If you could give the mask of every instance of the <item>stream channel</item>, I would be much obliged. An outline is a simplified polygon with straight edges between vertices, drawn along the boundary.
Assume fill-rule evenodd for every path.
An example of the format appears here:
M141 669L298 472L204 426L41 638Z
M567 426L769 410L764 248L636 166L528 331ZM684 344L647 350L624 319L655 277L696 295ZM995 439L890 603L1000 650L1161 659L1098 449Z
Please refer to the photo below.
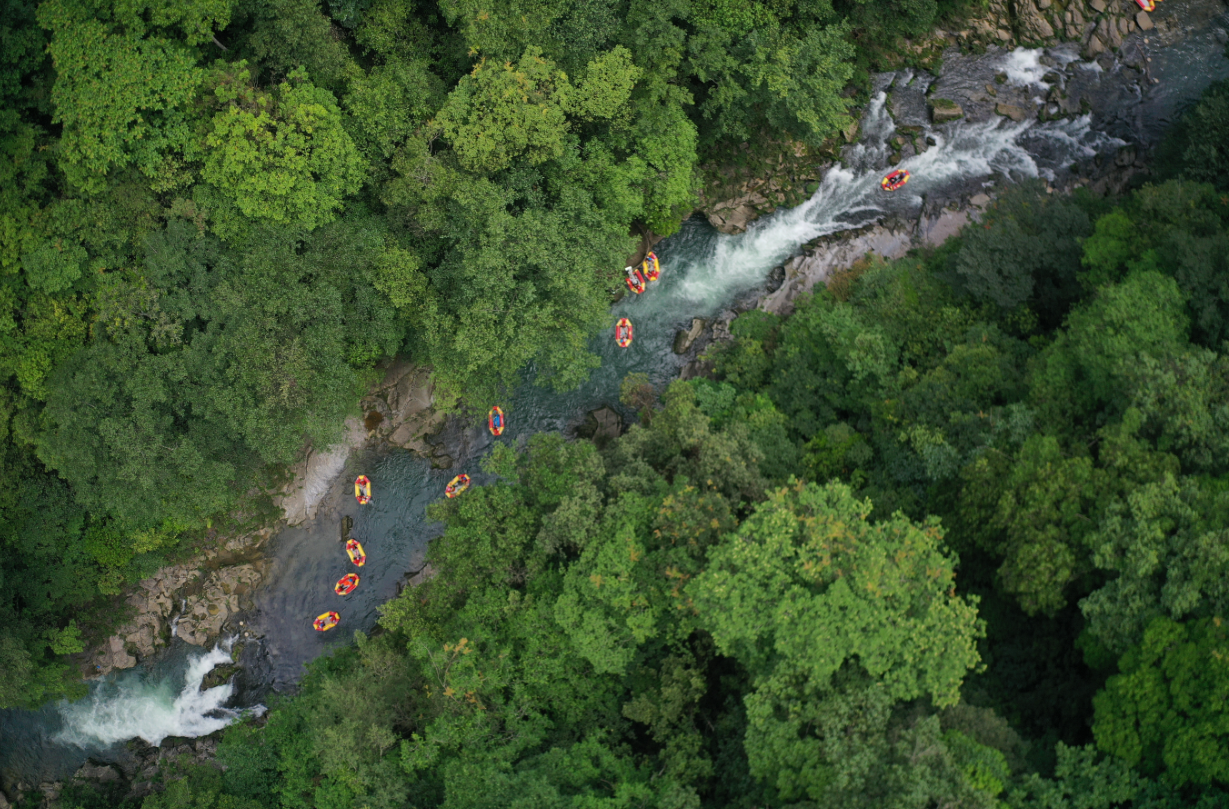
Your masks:
M617 403L619 381L630 372L645 372L659 388L677 376L683 360L671 351L674 334L694 318L711 318L762 287L769 273L814 238L894 217L902 221L917 219L924 203L960 199L1027 177L1042 177L1061 187L1113 163L1122 145L1153 146L1167 126L1213 81L1229 77L1224 41L1229 18L1219 4L1210 15L1204 0L1170 0L1153 16L1175 18L1167 36L1133 34L1116 57L1102 55L1099 62L1080 62L1075 45L968 56L947 52L938 78L910 70L879 75L863 116L860 141L845 148L841 163L827 171L814 195L805 204L758 219L740 236L721 235L697 215L656 247L663 275L643 296L628 296L612 308L609 327L590 342L602 363L580 389L561 394L525 383L504 406L510 426L499 441L518 442L537 432L573 430L588 410ZM404 450L356 453L315 520L283 531L268 547L273 562L247 619L241 672L232 682L201 690L202 677L215 666L229 662L227 651L202 649L177 640L155 661L91 682L89 695L78 702L53 704L36 711L0 710L0 782L6 786L64 779L88 759L107 761L131 756L123 742L137 737L156 745L169 736L200 736L217 730L276 693L291 691L310 660L350 641L355 631L373 629L380 604L394 597L406 572L421 569L428 542L440 532L423 513L455 473L468 470L477 486L487 482L478 465L494 440L482 424L457 425L454 419L444 431L449 455L458 460L454 469L432 470L429 462ZM1005 73L998 96L1043 99L1053 84L1089 102L1084 115L1041 123L1034 113L1019 123L997 115L985 89ZM892 195L879 190L897 126L919 126L935 145L899 164L913 174L908 186ZM339 543L339 521L345 514L354 517L353 532L369 553L359 588L347 597L333 595L332 584L350 568ZM930 125L925 100L928 88L934 96L957 100L967 111L964 119L937 126ZM373 504L359 508L352 497L350 481L360 472L370 475L374 488ZM616 318L632 318L636 339L628 349L616 348L611 331ZM327 634L312 631L310 619L327 609L341 612L342 625ZM1201 20L1180 36L1173 35L1186 6L1202 4Z

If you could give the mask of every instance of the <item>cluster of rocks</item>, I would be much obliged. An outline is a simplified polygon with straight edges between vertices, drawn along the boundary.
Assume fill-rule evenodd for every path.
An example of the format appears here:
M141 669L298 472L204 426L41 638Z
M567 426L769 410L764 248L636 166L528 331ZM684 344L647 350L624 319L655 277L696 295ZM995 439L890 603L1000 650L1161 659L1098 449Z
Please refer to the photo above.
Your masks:
M948 33L952 40L964 47L976 48L994 44L1005 46L1017 45L1045 46L1064 41L1080 41L1084 58L1090 59L1105 51L1120 48L1124 38L1136 31L1150 31L1155 24L1148 12L1141 10L1134 0L991 0L984 12L965 21L960 29Z
M217 637L226 621L241 608L239 598L253 590L262 578L261 560L235 565L230 563L256 556L260 544L274 533L271 526L258 531L230 538L184 563L165 567L138 583L124 600L134 614L86 658L85 674L100 676L115 670L130 668L167 645L172 635L172 624L178 619L176 635L193 644L205 645ZM202 583L201 578L211 566L215 568Z
M44 782L36 786L19 783L9 785L9 797L0 791L0 809L18 805L30 805L32 796L45 809L61 806L61 795L69 784L84 787L98 795L119 801L137 802L162 788L162 778L177 767L185 765L204 765L216 766L215 759L218 742L218 734L194 739L166 739L161 747L150 745L139 739L131 741L113 763L90 761L79 768L68 782Z
M701 189L700 209L719 232L733 234L744 233L749 223L783 205L797 205L816 189L826 164L818 165L805 143L791 142L774 144L773 154L763 159L707 169L706 185ZM857 123L853 122L846 134L849 143L857 137ZM738 150L744 154L751 154L750 143L742 143Z
M204 582L200 592L186 598L183 612L177 624L177 635L186 642L196 645L203 645L220 634L227 622L241 610L251 608L250 594L261 581L264 562L260 561L253 563L223 567L212 572Z
M359 402L365 415L363 419L351 418L346 420L342 440L325 448L305 447L301 459L290 468L291 479L276 502L283 511L287 525L297 525L314 519L326 498L335 491L336 484L353 452L371 442L385 442L429 457L438 468L451 467L452 459L439 454L427 439L441 428L445 419L435 410L434 386L427 369L397 358L387 366L383 379Z

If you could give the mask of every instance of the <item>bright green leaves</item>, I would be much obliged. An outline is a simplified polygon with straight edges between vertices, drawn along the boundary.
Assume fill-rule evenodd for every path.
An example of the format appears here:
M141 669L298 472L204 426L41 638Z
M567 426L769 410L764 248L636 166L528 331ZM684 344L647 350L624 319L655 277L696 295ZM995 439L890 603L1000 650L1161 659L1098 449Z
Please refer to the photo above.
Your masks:
M224 83L216 92L228 105L214 116L212 130L205 140L206 153L202 176L221 198L228 200L248 219L311 230L334 219L346 195L359 190L366 168L354 144L341 125L341 113L332 94L311 84L304 73L294 73L270 95L247 86L248 72L240 71L229 85Z
M953 561L939 549L941 533L935 524L917 526L901 515L872 525L866 521L871 505L854 499L846 485L799 485L773 493L739 528L734 539L710 551L708 568L688 586L701 622L712 634L720 650L747 666L755 689L747 698L749 721L747 745L753 773L776 782L784 796L818 795L825 789L820 742L814 735L824 697L841 688L838 671L852 671L871 680L889 702L929 695L938 705L954 703L964 675L979 662L974 642L980 633L975 607L953 594Z
M610 51L600 54L588 64L579 80L569 106L571 114L587 119L609 119L614 117L626 106L633 87L644 71L633 64L631 52L620 45Z
M973 644L979 633L975 608L950 592L954 576L953 563L939 548L941 533L936 525L916 526L901 515L873 525L865 520L870 506L853 498L847 486L802 484L773 493L737 531L738 540L712 551L708 568L688 589L705 624L709 626L719 646L745 663L771 694L797 680L806 691L827 689L835 672L851 658L869 675L882 681L892 699L913 699L926 693L940 705L953 703L962 678L979 660Z
M1219 617L1183 625L1166 618L1157 618L1148 625L1141 642L1120 660L1120 674L1110 678L1104 691L1095 699L1096 717L1093 732L1099 747L1152 776L1164 771L1167 779L1177 785L1229 782L1229 629Z
M39 22L54 33L49 48L58 77L51 92L58 122L63 124L61 166L72 183L93 193L105 188L107 173L134 162L152 181L172 186L180 184L174 168L175 155L192 148L192 134L187 109L205 77L193 54L174 42L153 37L142 39L114 32L97 20L69 9L69 0L56 0L40 6Z
M561 155L568 126L565 111L572 88L566 75L560 71L535 48L528 48L516 65L481 61L467 77L463 77L434 121L451 143L462 166L471 171L493 172L508 167L513 160L523 156L532 165Z

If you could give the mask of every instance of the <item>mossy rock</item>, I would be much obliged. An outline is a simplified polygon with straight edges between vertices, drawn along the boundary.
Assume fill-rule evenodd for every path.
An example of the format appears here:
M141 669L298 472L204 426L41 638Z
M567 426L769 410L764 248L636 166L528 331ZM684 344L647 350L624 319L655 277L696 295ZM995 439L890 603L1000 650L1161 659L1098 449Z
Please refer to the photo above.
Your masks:
M202 681L201 690L204 691L225 684L238 671L240 667L235 665L223 665L216 667L206 674Z

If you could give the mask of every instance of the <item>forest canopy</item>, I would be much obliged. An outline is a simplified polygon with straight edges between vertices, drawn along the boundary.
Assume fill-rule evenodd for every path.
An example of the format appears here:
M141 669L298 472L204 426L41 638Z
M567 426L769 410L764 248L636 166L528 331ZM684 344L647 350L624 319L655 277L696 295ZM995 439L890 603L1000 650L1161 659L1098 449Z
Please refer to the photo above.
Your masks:
M167 769L142 808L436 806L1172 809L1229 802L1226 694L1229 459L1229 199L1223 171L1226 85L1212 87L1163 147L1155 181L1116 201L1050 194L1029 183L1001 194L977 228L939 249L892 262L866 260L800 302L790 318L748 312L708 354L712 378L625 387L640 422L606 445L541 434L520 449L500 445L485 462L496 481L431 509L446 529L429 553L439 575L384 605L378 633L313 664L297 696L224 734L215 766ZM585 342L604 318L637 232L673 233L695 208L701 165L766 134L817 148L843 127L877 42L926 30L946 8L934 0L829 3L822 0L498 0L199 0L0 0L0 517L7 554L0 556L0 707L33 706L83 691L72 657L112 623L123 590L228 520L261 518L261 486L310 442L329 442L382 361L397 355L431 367L443 400L484 399L525 379L567 390L595 367ZM63 800L85 809L125 800L72 787Z
M598 361L585 347L604 315L640 233L671 234L696 206L700 163L760 133L818 146L850 120L847 88L859 62L857 9L805 2L730 4L604 0L488 4L402 0L135 0L0 0L0 431L6 535L25 549L0 560L3 581L40 582L39 587L4 588L3 602L14 619L0 629L0 667L20 684L0 695L0 705L33 705L78 686L62 660L114 619L109 599L235 513L258 515L261 488L309 442L329 442L381 361L398 355L431 368L441 403L486 399L526 378L564 390L578 385ZM923 31L940 9L933 1L916 5L914 31Z

